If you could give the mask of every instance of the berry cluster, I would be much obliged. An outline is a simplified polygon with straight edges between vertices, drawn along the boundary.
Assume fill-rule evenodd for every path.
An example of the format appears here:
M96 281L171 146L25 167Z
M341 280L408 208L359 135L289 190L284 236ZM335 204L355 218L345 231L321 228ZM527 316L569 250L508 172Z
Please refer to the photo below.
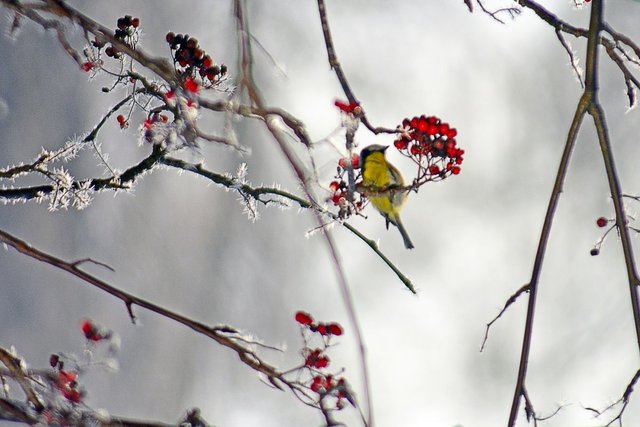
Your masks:
M309 388L313 391L321 396L332 395L336 396L335 408L339 410L344 408L344 401L345 399L353 403L347 386L346 381L343 377L336 379L331 375L317 375L313 378Z
M334 205L339 207L338 218L347 218L354 213L358 213L363 209L365 201L363 195L359 193L353 195L358 198L351 203L348 201L348 186L345 180L340 175L337 180L332 181L329 185L331 195L329 199Z
M77 379L78 375L77 371L71 370L64 370L64 363L57 354L52 354L50 357L50 366L56 370L56 379L55 386L65 398L71 402L76 404L81 402L85 394L84 390L79 390Z
M131 15L126 15L123 17L117 19L117 27L114 32L114 37L131 47L134 49L139 37L138 29L140 24L140 19L136 17L132 17ZM123 59L123 54L115 47L111 45L105 48L105 54L109 57L117 59ZM92 44L100 50L107 42L96 39Z
M456 175L460 173L463 160L464 150L457 147L456 138L457 130L434 116L423 116L404 119L397 131L398 133L394 145L400 152L411 159L420 166L420 171L414 185L420 185L429 181L441 180L451 175Z
M316 332L323 336L329 336L333 335L338 336L342 335L343 331L341 326L337 323L333 322L331 323L315 322L310 314L302 311L298 311L295 315L295 320L304 328L308 328L312 332Z
M318 395L318 401L316 402L320 407L320 401L327 397L331 397L335 398L335 409L342 409L344 406L344 400L353 401L344 378L335 378L333 374L324 371L330 364L330 360L325 351L330 347L330 340L332 336L339 336L343 334L343 330L341 326L334 322L325 323L323 322L315 322L312 316L308 313L299 310L295 315L295 320L301 325L301 329L305 340L305 346L301 353L304 359L303 369L308 370L311 375L308 381L307 386L310 390ZM311 337L306 334L307 331L315 334L319 334L322 338L322 347L317 347L313 348L309 347L309 341Z
M218 82L227 75L227 68L225 64L216 65L211 57L200 47L197 39L189 36L188 34L176 34L170 31L166 36L166 40L171 49L173 60L177 70L187 83L190 77L195 84L196 74L200 76L205 87L209 87Z
M328 185L332 193L330 199L332 203L336 206L341 206L347 202L347 198L348 190L347 183L342 179L339 181L333 181Z
M349 189L344 177L349 166L354 170L360 169L360 159L359 155L354 153L351 158L345 157L338 160L337 174L334 181L329 184L329 188L331 192L329 199L334 205L339 207L339 211L338 216L343 219L361 211L365 202L364 196L356 192L354 195L354 200L350 203L348 196Z

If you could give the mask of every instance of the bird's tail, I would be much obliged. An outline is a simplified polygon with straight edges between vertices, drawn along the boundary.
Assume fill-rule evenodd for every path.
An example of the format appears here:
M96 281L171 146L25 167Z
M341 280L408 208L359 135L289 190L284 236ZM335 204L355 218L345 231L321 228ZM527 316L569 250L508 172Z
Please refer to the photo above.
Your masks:
M415 248L410 238L399 217L397 215L394 222L401 234L404 242L404 244L407 249L411 249Z

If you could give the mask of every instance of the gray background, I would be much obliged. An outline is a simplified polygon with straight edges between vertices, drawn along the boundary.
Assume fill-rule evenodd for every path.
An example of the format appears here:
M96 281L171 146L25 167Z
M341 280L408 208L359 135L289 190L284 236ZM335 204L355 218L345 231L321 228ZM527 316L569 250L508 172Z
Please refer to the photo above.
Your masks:
M462 2L357 0L327 3L337 51L354 90L374 124L393 127L406 117L435 114L457 128L459 145L467 151L461 175L426 187L409 199L402 217L417 249L406 251L396 230L385 232L383 220L369 208L369 219L355 218L350 223L380 242L381 248L419 287L419 296L412 296L373 252L344 228L333 228L361 321L370 365L374 410L378 426L496 426L506 422L516 376L526 305L524 297L495 325L484 353L478 352L486 323L497 314L507 298L528 280L545 210L564 141L581 89L553 30L529 11L503 26L480 12L470 14ZM264 351L264 357L284 369L299 363L300 337L292 315L299 309L342 323L347 332L330 354L335 368L342 367L361 396L357 349L322 238L304 236L315 225L309 212L262 207L259 221L249 222L236 195L189 174L162 169L140 180L131 194L99 194L87 210L48 213L45 205L2 206L0 227L68 261L90 256L115 268L115 274L94 266L86 268L113 285L205 323L229 323L269 343L288 346L284 354ZM117 415L170 421L179 419L188 407L199 406L205 419L219 426L282 426L321 425L320 415L288 394L270 389L230 351L167 320L138 309L140 325L132 326L122 303L62 272L8 250L0 254L0 346L12 346L34 366L45 366L51 352L83 350L78 323L86 315L119 332L122 343L118 373L91 370L80 382L88 391L86 403ZM529 395L541 416L563 404L568 405L545 425L603 425L582 406L603 407L619 397L639 365L621 250L613 234L597 258L588 254L600 233L594 219L613 214L594 128L587 120L580 134L554 226L541 279L528 382ZM7 106L0 119L0 167L35 158L43 146L53 150L74 135L90 130L123 93L100 94L103 79L92 82L65 56L53 37L28 23L14 40L0 36L0 96ZM316 145L323 184L331 181L337 157L325 140L340 126L333 100L344 97L328 65L314 1L248 2L252 33L285 71L284 76L258 48L255 53L258 82L269 104L282 107L304 121ZM237 75L235 37L230 2L83 2L69 3L111 28L125 12L142 18L143 48L156 55L168 55L163 36L170 30L195 35L204 48ZM253 150L249 157L205 143L198 155L211 170L233 173L241 162L248 162L251 183L274 183L298 193L297 183L275 144L257 123L242 119L236 123L240 142ZM638 110L627 111L622 75L602 52L601 90L624 191L638 194ZM136 125L122 133L114 120L99 136L113 166L123 169L148 154L149 146L138 147ZM640 41L638 3L622 0L606 3L606 19L618 30ZM587 26L589 9L576 10L570 2L540 2L577 26ZM103 171L88 149L69 168L77 177L94 176ZM362 128L356 136L360 145L392 143L392 136L374 136ZM640 396L634 395L625 419L630 425L640 422ZM393 152L390 159L409 177L412 165ZM585 41L568 37L583 64ZM348 408L339 417L357 426L356 413ZM207 115L200 120L216 130L217 119ZM638 213L637 204L629 203L629 214Z

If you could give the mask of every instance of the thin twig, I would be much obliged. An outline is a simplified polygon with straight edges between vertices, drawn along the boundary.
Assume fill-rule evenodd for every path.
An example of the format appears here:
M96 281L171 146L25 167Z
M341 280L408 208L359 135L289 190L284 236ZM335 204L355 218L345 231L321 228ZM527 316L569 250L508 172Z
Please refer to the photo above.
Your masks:
M529 284L525 284L520 288L513 294L508 298L504 306L501 310L486 326L485 335L481 345L480 352L482 352L488 339L489 331L492 326L506 311L519 297L523 293L528 291L530 286Z
M119 289L96 277L85 272L78 267L78 262L68 262L37 249L26 242L15 237L0 229L0 242L12 247L21 253L39 261L46 263L67 272L80 279L123 301L126 306L132 321L136 319L131 310L132 306L137 306L172 320L214 340L218 343L235 351L243 362L253 369L267 376L275 386L276 380L291 388L295 388L296 384L284 378L281 373L274 367L261 360L254 351L243 346L232 337L227 336L228 327L211 327Z
M616 401L612 403L604 409L600 410L590 407L585 407L584 409L595 413L595 417L599 417L606 413L612 409L616 406L622 403L621 407L617 414L604 426L607 427L618 421L622 424L622 417L629 403L630 398L633 392L634 388L636 384L640 378L640 370L637 370L633 377L626 387L624 392L620 398Z
M571 47L564 37L564 36L560 29L556 27L555 32L558 39L566 51L569 57L571 65L576 75L576 77L580 83L580 87L584 89L584 85L581 72L577 63L575 56Z
M325 0L318 0L318 8L329 64L332 70L335 72L342 89L345 95L350 103L359 103L349 84L346 76L337 57L332 37L326 12ZM363 124L374 134L385 133L395 134L397 130L381 127L374 127L369 121L363 108L358 116Z

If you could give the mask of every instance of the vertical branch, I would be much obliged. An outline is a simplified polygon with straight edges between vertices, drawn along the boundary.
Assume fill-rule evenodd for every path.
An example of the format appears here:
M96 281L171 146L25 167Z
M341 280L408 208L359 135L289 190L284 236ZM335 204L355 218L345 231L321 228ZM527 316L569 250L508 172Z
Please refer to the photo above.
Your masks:
M318 0L318 7L320 16L321 24L328 56L328 60L331 68L336 74L342 88L350 103L354 103L358 102L350 87L346 77L338 60L335 51L327 17L325 4L324 0Z
M638 277L637 270L629 233L628 223L622 199L622 192L611 149L611 145L606 124L604 111L600 105L594 102L589 109L589 113L593 118L595 124L602 153L612 198L616 215L616 224L619 231L627 272L637 343L640 351L640 305L637 290L640 281Z
M594 120L606 170L608 181L616 215L616 223L620 238L624 256L628 279L629 289L635 328L637 345L640 351L640 305L637 290L640 281L638 277L633 250L629 233L628 222L623 203L621 187L616 169L607 128L604 111L600 104L596 102L595 97L588 111Z
M508 426L515 426L521 398L523 397L531 344L539 278L553 221L569 165L570 158L574 148L578 132L585 114L587 106L587 98L583 95L579 102L569 131L551 195L548 205L543 226L540 237L529 284L528 283L529 296L521 354L516 385L511 408Z
M576 110L567 138L546 213L529 285L529 296L523 341L517 379L509 417L508 426L515 426L521 400L524 396L526 378L533 332L533 326L536 304L539 277L541 272L545 253L559 199L567 172L571 155L575 145L579 129L585 114L592 107L597 91L598 40L602 24L602 0L593 0L588 35L585 89L578 103Z
M305 173L287 142L277 123L269 113L264 100L254 82L253 75L253 57L251 53L251 39L247 25L247 21L243 4L243 0L235 0L234 5L238 31L240 40L241 75L240 80L246 88L251 101L258 109L265 112L264 117L267 128L274 138L283 154L294 171L309 201L313 202L314 199ZM336 245L329 230L325 230L323 234L328 248L347 313L353 328L355 337L359 350L361 369L366 405L366 418L362 420L365 426L373 427L372 407L370 397L370 383L364 343L360 325L356 315L354 302L349 288ZM324 223L320 213L314 209L315 218L319 227L323 227Z

